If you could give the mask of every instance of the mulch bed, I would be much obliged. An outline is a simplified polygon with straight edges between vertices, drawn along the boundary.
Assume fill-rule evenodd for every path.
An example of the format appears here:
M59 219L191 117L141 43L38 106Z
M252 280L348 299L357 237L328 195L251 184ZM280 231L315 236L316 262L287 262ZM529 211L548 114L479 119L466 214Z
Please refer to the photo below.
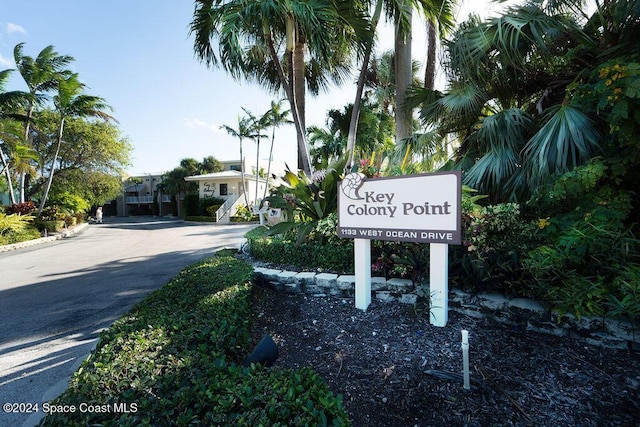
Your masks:
M429 324L428 314L413 306L374 301L367 311L356 310L352 299L287 294L256 285L254 293L254 338L257 343L264 334L270 334L277 343L280 355L274 366L285 368L313 367L323 377L334 392L343 396L343 404L355 426L640 426L640 353L594 346L580 340L550 336L519 329L485 319L477 319L451 311L447 327L436 327ZM463 389L461 329L469 330L471 390Z

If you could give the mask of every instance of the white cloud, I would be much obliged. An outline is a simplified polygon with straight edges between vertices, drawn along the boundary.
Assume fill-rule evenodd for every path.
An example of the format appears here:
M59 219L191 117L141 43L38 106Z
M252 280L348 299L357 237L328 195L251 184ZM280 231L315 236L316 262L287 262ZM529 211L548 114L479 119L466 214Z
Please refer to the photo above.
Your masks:
M20 25L9 22L6 24L6 28L7 34L18 33L26 34L26 30L21 26Z
M184 126L188 128L202 128L210 130L214 132L221 132L220 125L215 124L206 122L199 119L191 118L185 118L183 121Z
M15 65L13 61L13 59L9 59L4 57L0 54L0 66L4 68L13 68Z

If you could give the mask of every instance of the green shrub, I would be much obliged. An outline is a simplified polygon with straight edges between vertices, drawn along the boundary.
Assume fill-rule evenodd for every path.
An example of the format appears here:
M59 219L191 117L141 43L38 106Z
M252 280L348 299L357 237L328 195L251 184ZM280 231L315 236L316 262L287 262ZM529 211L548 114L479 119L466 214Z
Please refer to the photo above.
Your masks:
M67 227L72 227L76 225L77 221L77 219L75 215L70 214L64 216L63 221Z
M28 215L32 214L36 211L37 207L33 201L28 201L26 202L13 204L6 207L4 212L8 214L15 214Z
M231 222L254 222L259 221L258 215L254 214L251 209L250 209L245 205L240 205L237 209L235 215L230 218Z
M201 216L200 208L200 204L199 195L196 193L189 193L184 196L183 203L183 214L185 217L190 216Z
M186 221L199 222L216 222L216 218L215 217L207 216L185 216L184 220Z
M76 219L76 224L80 224L85 222L86 217L86 213L82 212L78 212L74 214L74 215Z
M224 202L225 200L221 198L215 197L205 197L199 201L199 207L200 211L199 215L210 215L214 216L215 213Z
M295 238L289 239L283 236L268 236L264 234L268 231L265 227L258 227L245 235L249 243L249 253L253 258L266 262L289 265L310 270L320 269L340 273L353 273L354 265L352 239L339 239L343 242L338 245L322 241L316 235L315 239L307 239L299 243Z
M5 245L19 243L25 241L36 239L40 237L40 232L31 223L33 217L28 215L24 215L0 213L0 245Z
M40 232L45 231L50 233L55 232L59 232L63 230L65 226L65 222L62 220L44 220L37 217L34 221L35 225Z
M62 210L70 213L83 212L87 212L91 207L89 202L81 196L79 195L68 192L61 192L63 193L58 193L51 197L49 202L54 205L59 206Z
M210 216L215 217L217 212L221 206L222 205L215 204L217 205L213 205L206 207L206 214L208 214Z
M273 235L291 232L295 233L297 241L301 242L315 227L318 221L337 211L337 189L338 183L342 176L346 162L346 158L337 162L323 171L317 172L313 180L301 171L296 174L287 169L283 178L283 184L272 191L271 195L265 199L271 208L282 208L286 220L271 227L269 233Z
M348 425L349 421L342 407L341 398L332 394L319 376L308 368L295 371L255 367L246 368L238 366L248 352L251 341L251 266L233 257L231 252L225 251L184 269L162 288L152 293L101 335L98 345L74 375L67 390L53 402L77 407L81 404L105 405L124 404L136 409L129 412L83 412L50 414L40 424L56 426L117 425L125 426L188 425Z

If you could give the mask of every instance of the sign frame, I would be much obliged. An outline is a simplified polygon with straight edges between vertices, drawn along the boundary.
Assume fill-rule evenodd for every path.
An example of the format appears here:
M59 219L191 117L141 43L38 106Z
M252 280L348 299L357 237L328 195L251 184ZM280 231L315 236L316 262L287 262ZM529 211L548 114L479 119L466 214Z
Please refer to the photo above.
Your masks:
M338 219L337 232L339 237L354 239L355 297L355 307L366 311L371 302L371 239L430 243L430 324L442 327L446 326L448 319L448 244L461 244L462 236L462 180L461 171L448 171L424 174L368 179L361 174L349 174L344 178L353 177L352 181L343 186L344 179L338 183ZM407 180L403 182L397 181L390 182L402 185L413 179L413 185L420 179L425 180L434 177L443 177L443 175L453 176L455 196L454 228L445 230L413 229L390 227L385 223L379 224L374 220L373 226L363 227L351 225L344 227L343 214L345 210L340 208L345 203L344 198L351 200L365 200L371 202L377 202L381 205L361 209L371 209L369 215L386 214L392 218L398 211L399 206L391 206L396 193L378 193L372 192L363 197L358 193L367 182L378 183L390 180ZM425 201L423 205L405 201L403 205L404 215L410 209L414 209L416 214L431 215L429 202ZM435 215L447 214L447 201L432 211ZM349 207L356 214L356 203ZM367 215L367 210L361 210L361 215ZM386 201L388 206L383 206Z
M343 186L344 179L338 183L338 225L337 232L339 237L346 238L362 238L376 240L401 241L423 243L433 243L462 244L462 217L461 212L462 184L461 170L368 179L359 173L361 182L345 190ZM365 187L379 187L383 182L387 188L395 185L402 191L411 186L423 186L434 178L438 179L438 184L442 184L443 179L454 180L452 187L456 195L446 194L450 198L441 203L441 199L434 200L440 204L428 204L433 201L418 200L422 192L417 192L415 199L405 194L400 195L403 204L397 206L398 200L393 200L397 193L376 193L371 195L364 191ZM455 219L455 225L447 229L439 229L434 227L416 228L415 224L421 219L428 221L443 214L450 208L454 210L451 214ZM393 221L389 219L385 220L384 215L377 215L381 218L373 218L376 213L385 213L396 216L406 211L409 206L418 218L413 221L415 227L408 227L398 226L400 218ZM343 213L347 210L362 212L362 219L370 222L375 220L376 224L372 226L357 224L350 220L346 222ZM428 189L428 196L433 196L439 190ZM379 201L378 205L370 205L366 203L372 200ZM367 193L367 197L363 197L360 192ZM437 197L443 197L444 194L436 194ZM345 203L353 203L345 208ZM395 221L396 226L388 224ZM366 213L373 211L373 215Z

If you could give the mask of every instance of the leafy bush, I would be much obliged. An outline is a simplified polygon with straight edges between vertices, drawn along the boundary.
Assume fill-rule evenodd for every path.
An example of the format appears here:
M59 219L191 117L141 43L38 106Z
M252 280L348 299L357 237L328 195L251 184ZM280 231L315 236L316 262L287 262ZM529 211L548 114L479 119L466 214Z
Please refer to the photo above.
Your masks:
M12 214L29 215L33 213L37 209L35 203L32 201L26 201L28 202L14 204L7 206L4 211L8 214Z
M280 236L270 236L266 235L267 230L264 226L259 228L246 235L249 242L249 254L256 259L266 262L291 265L291 266L314 270L319 269L340 273L352 273L354 266L352 241L348 239L341 239L344 243L336 245L318 240L307 239L301 242Z
M611 185L607 177L610 168L597 158L560 176L549 186L538 193L530 203L542 218L539 222L540 234L544 241L529 253L523 261L524 270L531 277L535 294L540 298L550 301L560 314L570 313L576 316L617 316L634 317L634 305L639 304L636 295L628 285L630 278L637 279L635 266L640 265L640 242L627 224L634 202L632 196L622 189Z
M87 212L91 207L89 202L81 196L68 192L56 193L50 200L50 203L59 207L63 211L72 214L79 212Z
M199 205L200 215L206 215L215 216L215 213L224 202L224 199L215 197L206 197L198 201Z
M206 208L206 214L210 216L214 217L216 216L216 212L220 209L221 205L211 205Z
M78 212L74 214L74 215L76 219L76 224L80 224L85 222L85 219L86 213L82 212Z
M19 231L23 230L29 226L34 217L29 215L14 214L0 213L0 234L5 234L11 232Z
M252 222L259 221L258 215L254 214L252 210L245 205L240 205L237 209L235 214L231 218L231 222Z
M291 425L348 425L349 421L342 407L340 397L332 394L319 376L308 368L293 371L255 366L245 368L238 365L247 353L251 342L250 325L251 267L226 251L186 268L163 287L149 296L102 334L96 348L72 378L68 389L52 403L78 406L82 403L97 405L125 404L136 409L129 412L79 412L48 415L40 424L53 426L118 425Z
M346 158L337 162L325 170L317 173L311 178L301 171L297 175L288 169L283 178L284 184L272 191L271 195L265 199L270 207L283 209L286 221L274 225L268 232L272 235L294 232L299 243L315 228L318 221L337 211L337 185L340 180L346 163Z
M184 196L183 203L183 210L184 208L183 214L185 217L190 216L201 216L200 208L200 204L199 195L196 193L189 193Z
M185 216L184 220L186 221L199 222L216 222L216 218L215 217L207 216Z
M34 224L39 231L42 232L47 231L45 232L52 233L59 232L63 230L65 226L65 222L62 220L44 220L40 218L36 218L34 221Z
M32 240L40 237L40 233L32 224L34 217L29 215L13 214L9 214L0 212L0 245L4 245L18 243L23 241Z

